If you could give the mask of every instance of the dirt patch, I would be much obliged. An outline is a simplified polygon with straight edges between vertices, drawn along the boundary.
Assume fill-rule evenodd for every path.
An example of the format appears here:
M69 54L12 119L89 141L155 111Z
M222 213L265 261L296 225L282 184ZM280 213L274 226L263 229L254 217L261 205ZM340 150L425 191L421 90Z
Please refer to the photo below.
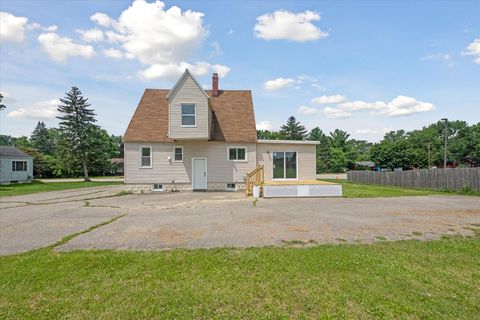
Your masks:
M167 227L162 227L156 234L157 238L158 238L167 246L176 246L185 245L187 242L200 239L205 232L204 230L198 229L182 230L182 229Z

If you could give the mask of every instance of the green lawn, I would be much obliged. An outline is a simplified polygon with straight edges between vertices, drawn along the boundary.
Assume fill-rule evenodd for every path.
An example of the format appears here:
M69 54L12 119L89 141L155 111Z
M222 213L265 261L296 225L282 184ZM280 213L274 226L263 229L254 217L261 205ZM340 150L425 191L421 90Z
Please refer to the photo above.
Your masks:
M386 319L476 319L480 313L480 237L465 238L453 237L435 241L378 242L371 245L325 245L304 248L276 247L241 249L179 250L151 252L93 251L77 251L69 253L55 253L46 248L20 255L0 257L0 319L52 319L57 318L80 319L189 319L230 318L241 319L340 318L363 319L367 318Z
M360 184L349 182L346 180L337 179L339 180L331 179L322 179L322 181L326 181L331 182L338 183L342 184L343 190L343 196L347 198L357 198L380 197L414 196L431 195L445 195L460 194L462 193L446 192L429 190L417 189L410 189L392 186L374 185Z
M68 189L73 189L89 187L93 187L109 185L116 184L122 184L122 181L116 182L54 182L44 183L37 181L33 181L35 182L22 184L0 185L0 197L5 196L21 195L41 192L50 191L54 191Z

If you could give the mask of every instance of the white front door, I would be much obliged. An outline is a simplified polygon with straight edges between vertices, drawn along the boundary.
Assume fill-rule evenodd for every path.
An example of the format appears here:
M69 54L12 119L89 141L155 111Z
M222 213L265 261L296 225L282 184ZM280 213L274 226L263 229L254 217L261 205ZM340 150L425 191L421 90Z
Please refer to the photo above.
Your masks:
M207 190L207 158L192 158L192 172L193 182L192 182L194 191L195 190Z

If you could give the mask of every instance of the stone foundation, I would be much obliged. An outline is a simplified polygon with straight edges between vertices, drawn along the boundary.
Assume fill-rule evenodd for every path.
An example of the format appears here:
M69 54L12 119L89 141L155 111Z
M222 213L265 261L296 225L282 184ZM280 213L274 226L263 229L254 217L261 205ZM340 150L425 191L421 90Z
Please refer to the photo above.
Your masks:
M192 191L192 185L189 183L178 183L174 184L170 183L163 183L163 191L153 191L153 184L125 184L125 188L126 192L131 193L138 194L142 193L163 192L186 191ZM236 183L236 189L227 189L227 183L208 183L208 191L245 191L246 188L245 183Z

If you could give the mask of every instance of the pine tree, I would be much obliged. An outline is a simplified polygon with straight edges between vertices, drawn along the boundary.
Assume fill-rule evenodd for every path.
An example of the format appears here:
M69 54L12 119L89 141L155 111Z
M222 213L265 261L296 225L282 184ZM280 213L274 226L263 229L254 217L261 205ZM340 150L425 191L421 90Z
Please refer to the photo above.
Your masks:
M285 125L282 125L280 132L285 139L290 140L305 140L307 131L305 127L298 122L294 116L290 116Z
M94 152L95 145L90 143L94 137L94 133L96 128L95 121L96 123L95 114L92 109L89 109L90 105L87 99L83 97L81 91L76 87L72 87L70 92L66 93L66 97L59 100L63 103L57 108L61 115L57 117L60 121L59 126L62 137L67 143L62 144L63 154L68 154L67 159L74 162L81 164L84 176L84 181L90 181L89 176L89 155Z
M2 102L4 97L0 92L0 112L2 109L6 109L6 106L2 104Z
M54 150L54 142L44 122L39 121L36 127L32 133L30 139L33 146L41 152L45 154L53 154Z

